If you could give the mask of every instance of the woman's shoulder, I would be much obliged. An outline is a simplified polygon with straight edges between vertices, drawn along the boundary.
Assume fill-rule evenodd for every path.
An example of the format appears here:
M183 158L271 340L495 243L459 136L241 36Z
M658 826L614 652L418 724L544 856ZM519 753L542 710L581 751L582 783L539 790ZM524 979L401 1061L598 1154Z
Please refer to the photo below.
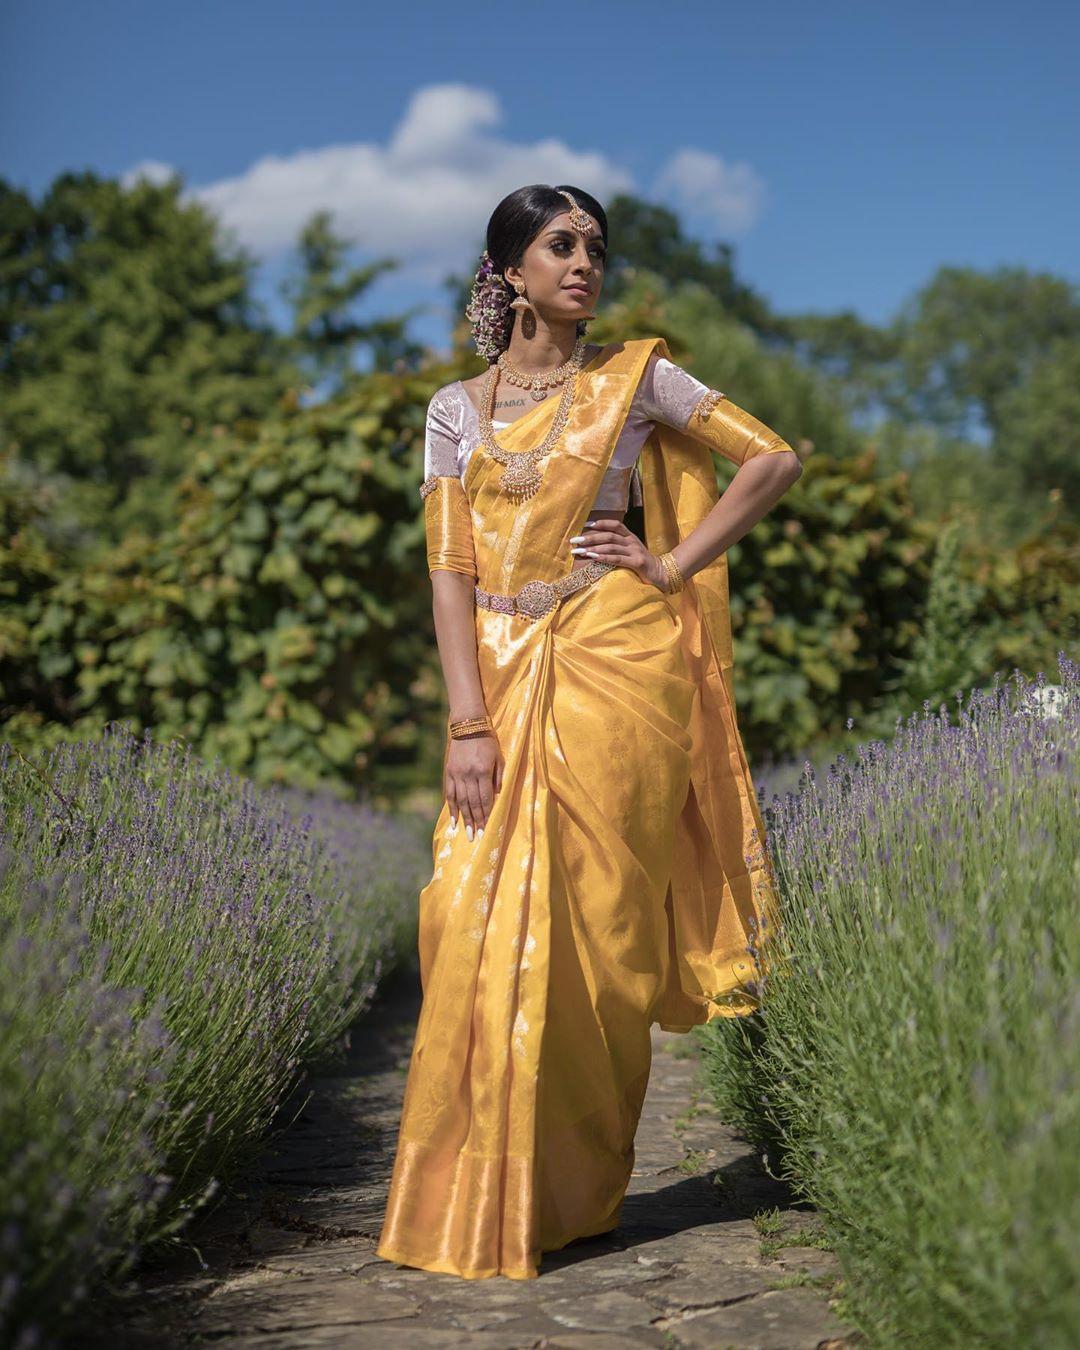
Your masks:
M459 380L455 380L448 383L437 388L432 395L430 401L432 404L439 403L452 402L458 391L464 382Z
M467 404L468 400L460 381L454 381L435 390L429 401L426 413L426 427L429 441L436 439L458 443L463 439L467 425L468 411Z
M455 380L436 389L429 400L428 408L429 416L439 417L443 419L452 418L461 411L464 398L464 381Z

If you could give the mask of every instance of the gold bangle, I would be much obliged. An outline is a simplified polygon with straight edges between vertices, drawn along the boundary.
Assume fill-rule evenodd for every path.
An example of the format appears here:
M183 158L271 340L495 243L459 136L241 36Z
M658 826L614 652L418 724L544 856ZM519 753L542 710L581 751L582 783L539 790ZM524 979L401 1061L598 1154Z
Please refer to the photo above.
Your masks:
M449 734L451 738L461 738L480 733L494 733L494 728L488 716L458 719L448 722Z
M669 581L669 593L676 593L682 590L685 584L685 580L678 565L672 553L669 551L659 556Z

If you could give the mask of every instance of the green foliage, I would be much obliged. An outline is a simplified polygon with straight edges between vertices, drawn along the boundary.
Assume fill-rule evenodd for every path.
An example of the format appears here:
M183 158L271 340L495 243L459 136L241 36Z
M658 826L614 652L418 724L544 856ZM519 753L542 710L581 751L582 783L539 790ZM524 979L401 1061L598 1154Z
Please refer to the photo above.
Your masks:
M95 567L61 568L41 543L38 520L24 492L7 509L31 516L0 558L0 581L11 598L0 621L0 690L10 736L30 743L92 732L109 719L180 735L260 782L332 783L343 793L361 783L392 791L437 774L444 692L433 634L418 485L422 474L424 410L433 389L461 372L440 366L418 374L373 374L317 408L292 407L256 426L244 422L205 440L175 501L176 526L155 539L134 531ZM819 741L841 738L847 721L888 731L896 717L927 698L949 697L956 682L988 682L995 670L1026 669L1074 641L1078 588L1075 538L1066 526L1044 526L1007 551L973 539L961 550L914 511L905 471L883 474L874 448L863 450L826 383L721 314L715 301L694 283L668 295L657 278L642 274L607 319L617 333L664 332L679 359L810 453L798 484L729 554L740 724L754 760L803 752Z
M901 661L898 679L883 681L883 702L876 719L864 719L860 731L864 736L874 729L885 735L897 716L906 716L927 701L936 704L951 696L955 690L988 683L994 674L1004 675L1017 668L1030 675L1053 667L1058 652L1074 653L1080 640L1080 527L1056 519L1039 526L1013 549L1003 551L987 543L978 533L978 521L962 514L940 524L933 551L929 586L919 632L909 654Z
M33 624L61 575L61 565L42 528L56 494L36 481L11 453L0 450L0 714L7 707L32 706L52 716L57 713L47 676L39 666Z
M953 519L940 530L934 550L923 620L910 651L900 664L900 673L894 687L901 689L910 704L939 700L943 691L970 687L983 681L987 671L993 669L993 640L990 628L976 624L983 591L970 575L963 575L959 565L964 526L959 519Z
M128 187L87 172L60 175L37 202L0 180L0 439L40 474L64 485L63 509L88 532L117 539L133 523L157 530L166 524L171 507L163 487L175 481L199 441L211 426L264 416L293 378L282 340L257 318L249 293L251 259L223 245L215 219L199 204L182 202L179 178L160 185L141 180Z
M918 636L927 583L932 532L915 519L902 474L886 479L877 476L873 451L843 462L817 451L810 456L794 489L728 553L737 699L740 724L750 757L797 752L822 736L835 734L849 717L857 717L877 706L886 681L897 673Z
M112 718L155 729L160 736L184 735L197 749L262 782L335 783L342 793L366 778L376 758L389 772L415 755L418 716L431 711L442 693L432 678L431 591L424 560L424 525L416 489L422 478L424 410L435 386L431 376L372 375L338 401L313 409L297 408L260 426L214 437L196 456L180 491L176 526L157 539L133 533L98 566L65 575L29 609L37 670L62 686L71 702L69 719L86 731ZM42 712L35 706L9 722L9 734L31 736Z

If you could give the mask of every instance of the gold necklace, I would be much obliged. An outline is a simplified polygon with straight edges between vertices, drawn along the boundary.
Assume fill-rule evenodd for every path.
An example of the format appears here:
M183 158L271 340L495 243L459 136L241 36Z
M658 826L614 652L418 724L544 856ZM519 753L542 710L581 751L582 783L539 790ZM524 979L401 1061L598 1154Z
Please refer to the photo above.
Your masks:
M482 446L489 455L503 466L499 484L501 490L517 505L529 500L538 490L542 480L539 463L561 438L576 392L577 381L582 365L583 345L576 344L570 363L570 378L566 380L551 427L539 445L528 451L515 452L506 450L497 444L492 419L499 369L497 362L489 367L481 393L480 425Z
M545 389L555 387L563 383L575 368L575 361L580 366L579 358L584 349L585 343L584 337L578 337L575 342L574 347L569 358L560 365L547 372L527 373L519 371L510 361L507 350L500 352L497 361L501 374L509 384L528 389L534 401L541 402L546 400Z

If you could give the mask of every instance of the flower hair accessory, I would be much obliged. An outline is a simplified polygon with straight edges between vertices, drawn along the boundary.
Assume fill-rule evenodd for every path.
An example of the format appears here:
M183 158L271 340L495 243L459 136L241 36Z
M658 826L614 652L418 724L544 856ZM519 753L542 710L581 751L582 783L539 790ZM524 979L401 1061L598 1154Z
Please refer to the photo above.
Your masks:
M464 313L472 324L477 353L492 363L507 346L510 303L510 295L503 278L497 271L486 247L481 255L481 263L475 275L469 302Z

